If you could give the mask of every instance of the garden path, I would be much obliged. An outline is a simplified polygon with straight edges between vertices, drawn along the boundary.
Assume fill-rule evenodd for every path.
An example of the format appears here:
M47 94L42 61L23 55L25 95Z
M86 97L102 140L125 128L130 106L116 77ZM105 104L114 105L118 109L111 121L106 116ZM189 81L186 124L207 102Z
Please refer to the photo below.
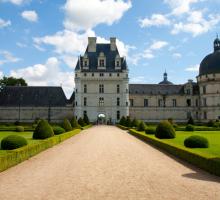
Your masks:
M116 200L120 199L125 200L198 200L220 200L220 178L212 175L185 163L171 157L115 127L107 126L95 126L49 149L18 165L0 173L0 199L5 200L74 200L82 199L83 200L89 199L94 200Z

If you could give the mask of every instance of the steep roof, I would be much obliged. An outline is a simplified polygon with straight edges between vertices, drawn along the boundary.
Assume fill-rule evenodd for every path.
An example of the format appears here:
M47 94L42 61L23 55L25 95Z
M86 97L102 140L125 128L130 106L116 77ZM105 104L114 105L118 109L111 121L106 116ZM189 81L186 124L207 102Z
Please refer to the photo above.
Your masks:
M3 89L0 93L0 106L7 106L11 107L16 106L22 106L26 107L30 106L47 107L50 105L52 107L61 107L66 106L67 100L62 88L60 87L54 87L34 86L10 86L3 88Z
M129 93L132 94L141 94L158 95L158 94L165 95L182 94L184 94L184 90L183 85L170 85L152 84L129 84Z
M103 70L97 69L98 63L98 58L101 52L104 53L104 54L106 58L106 70L104 70L106 72L111 72L125 70L127 69L127 66L125 58L121 58L121 68L120 70L116 70L115 67L115 59L118 54L119 56L119 53L117 47L115 51L111 51L110 46L110 44L96 44L96 52L88 52L88 46L85 53L86 54L87 54L89 61L89 70L86 70L81 67L83 64L82 56L80 56L80 60L78 60L75 70L77 70L81 69L82 71L97 72L102 72L104 71Z

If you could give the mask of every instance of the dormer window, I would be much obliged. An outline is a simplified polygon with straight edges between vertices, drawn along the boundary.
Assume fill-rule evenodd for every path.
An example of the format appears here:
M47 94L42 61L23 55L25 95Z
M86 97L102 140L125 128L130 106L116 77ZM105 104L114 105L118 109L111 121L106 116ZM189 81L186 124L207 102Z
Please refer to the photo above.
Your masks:
M103 52L102 51L99 55L98 60L98 69L105 69L106 67L106 58Z
M88 69L89 67L89 59L86 53L83 58L83 67L84 69Z
M121 69L121 59L119 55L117 55L115 59L115 68L117 69Z

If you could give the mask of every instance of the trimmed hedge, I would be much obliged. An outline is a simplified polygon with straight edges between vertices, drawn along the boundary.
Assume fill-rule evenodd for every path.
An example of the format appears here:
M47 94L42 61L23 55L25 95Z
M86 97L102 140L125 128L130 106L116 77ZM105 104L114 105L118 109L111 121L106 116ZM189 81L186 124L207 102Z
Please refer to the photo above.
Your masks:
M121 124L117 124L117 127L123 130L128 130L130 128L120 125Z
M77 134L82 130L79 129L78 129L59 135L57 135L53 137L40 141L39 143L29 144L25 146L18 149L12 150L7 152L7 154L5 155L0 156L0 172L5 170L23 161L28 159L33 156L63 141Z
M41 120L38 124L33 134L33 139L44 139L54 136L54 133L52 128L49 123L45 120Z
M16 132L24 132L24 127L22 126L17 126L16 128Z
M190 124L185 127L185 131L194 131L194 126Z
M192 164L200 168L218 176L220 176L220 158L218 157L211 156L207 157L205 157L197 153L191 152L185 147L177 147L171 144L168 144L159 139L155 138L153 138L147 135L137 131L133 129L131 129L130 128L129 133L138 138L152 145L164 150L169 153Z
M170 139L175 138L176 134L175 136L175 130L171 124L166 119L165 121L161 121L158 125L156 129L156 131L155 135L157 138L164 139Z
M146 134L150 134L154 135L156 133L156 129L154 128L146 128L145 131Z
M54 134L57 135L58 135L62 134L66 132L65 129L61 128L63 127L56 126L54 127L53 128Z
M196 135L192 135L194 136L191 136L187 138L184 140L184 144L186 147L193 148L207 148L209 147L209 143L207 139L204 137Z
M24 146L27 145L27 141L24 137L16 135L10 135L2 139L1 144L1 149L4 150L10 150L19 148Z

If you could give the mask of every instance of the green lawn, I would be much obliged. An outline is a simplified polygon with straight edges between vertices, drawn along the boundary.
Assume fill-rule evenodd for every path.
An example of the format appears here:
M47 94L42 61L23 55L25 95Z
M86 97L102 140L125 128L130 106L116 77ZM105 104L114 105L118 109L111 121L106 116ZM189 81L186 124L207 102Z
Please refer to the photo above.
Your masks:
M172 144L178 147L184 147L184 139L192 135L199 135L205 137L209 140L209 143L210 147L205 149L199 148L191 149L193 148L185 148L188 150L192 152L195 152L206 157L213 156L220 157L220 131L196 131L192 132L180 131L176 131L176 138L174 139L164 139L160 141L162 141L169 144ZM155 136L153 135L149 135L147 136L155 138Z
M22 136L27 139L29 145L30 144L35 143L40 141L38 140L32 140L32 138L33 132L21 132L5 131L0 131L0 148L1 148L1 140L5 137L11 135L17 135ZM1 155L6 153L8 151L2 150L0 149L0 156Z

